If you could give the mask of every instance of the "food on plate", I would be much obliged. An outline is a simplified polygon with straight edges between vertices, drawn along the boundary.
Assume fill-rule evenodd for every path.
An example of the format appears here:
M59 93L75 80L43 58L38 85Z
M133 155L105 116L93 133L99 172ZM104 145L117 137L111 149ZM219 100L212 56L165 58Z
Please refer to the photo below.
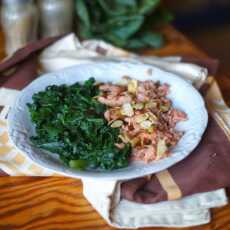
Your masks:
M119 134L119 128L113 128L108 125L103 115L106 110L106 106L97 101L96 97L99 93L98 87L95 83L95 79L86 80L83 85L76 83L70 86L65 85L55 86L57 85L48 86L45 91L39 92L33 95L33 102L28 106L32 122L35 123L36 135L30 138L34 145L40 148L59 155L61 160L67 165L75 169L96 168L103 170L110 170L125 167L127 166L130 152L130 145L126 143L122 149L116 147L115 143L120 143Z
M44 91L34 94L32 103L28 104L31 119L35 126L36 135L31 138L32 143L36 146L49 152L58 154L61 161L72 168L81 170L88 169L111 170L126 167L133 160L140 160L147 163L167 157L170 153L170 148L176 145L183 134L175 129L176 124L180 121L188 119L185 113L174 108L167 96L171 86L150 80L144 81L138 81L125 76L119 84L101 83L95 82L94 78L90 78L82 84L78 83L69 86L65 85L58 86L54 85L48 86Z
M175 126L179 121L183 121L187 119L186 113L173 108L172 103L167 97L170 89L169 85L149 80L145 81L140 81L126 77L123 80L122 85L107 84L102 84L98 87L101 92L98 97L98 101L108 106L108 108L105 112L104 115L110 126L116 128L120 127L120 138L124 144L130 144L132 147L131 160L141 160L147 163L167 157L170 153L170 147L174 147L178 142L183 134L183 133L175 130ZM122 149L124 146L119 144L118 147Z

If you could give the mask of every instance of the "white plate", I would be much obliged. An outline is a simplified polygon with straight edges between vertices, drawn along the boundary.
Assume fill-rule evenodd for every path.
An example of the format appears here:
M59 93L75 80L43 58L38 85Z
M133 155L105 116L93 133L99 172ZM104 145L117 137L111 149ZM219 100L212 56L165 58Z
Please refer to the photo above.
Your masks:
M38 164L42 166L53 170L64 175L79 178L112 179L128 179L142 176L160 171L169 167L180 161L190 154L194 148L198 145L205 130L208 122L208 117L204 102L198 91L192 85L171 73L165 72L155 67L139 64L123 63L101 62L103 63L88 64L80 65L62 70L54 73L46 74L35 80L22 91L17 99L8 116L9 128L9 135L14 144L31 159ZM177 145L172 151L172 155L159 161L147 164L138 162L130 164L128 167L122 169L114 170L110 172L80 171L71 169L63 165L54 154L47 153L33 146L30 141L30 136L34 135L34 127L30 119L29 113L26 104L32 102L32 95L43 90L49 85L72 84L77 81L82 82L93 76L99 82L111 82L115 83L121 79L124 74L139 80L153 79L151 80L158 80L162 83L168 83L170 86L170 92L168 96L173 101L173 106L185 112L188 116L188 120L177 124L177 129L185 132L183 136Z

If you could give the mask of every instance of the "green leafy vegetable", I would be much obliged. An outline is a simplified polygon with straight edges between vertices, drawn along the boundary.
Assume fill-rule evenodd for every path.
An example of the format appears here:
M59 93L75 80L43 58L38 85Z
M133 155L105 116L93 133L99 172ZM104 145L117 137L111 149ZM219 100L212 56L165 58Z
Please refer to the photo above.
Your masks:
M70 160L69 162L69 166L74 169L83 170L87 167L87 161L85 160Z
M64 163L72 168L82 170L86 168L98 168L102 170L111 170L128 166L128 160L130 152L130 146L126 145L124 149L118 149L114 144L119 142L119 129L108 126L107 122L104 118L104 114L106 107L95 99L99 92L99 88L95 85L95 81L92 77L81 85L77 83L70 86L64 85L57 86L53 85L47 87L45 91L39 92L33 95L33 102L28 106L32 122L35 124L36 132L36 136L31 137L31 140L35 146L53 153L58 154Z
M100 38L112 43L117 46L127 48L136 49L134 48L150 47L159 48L165 43L162 35L156 32L152 32L147 19L151 19L151 25L158 23L165 23L171 20L172 18L170 13L160 6L160 0L88 0L75 0L76 13L78 17L78 32L81 38L85 39L92 38Z

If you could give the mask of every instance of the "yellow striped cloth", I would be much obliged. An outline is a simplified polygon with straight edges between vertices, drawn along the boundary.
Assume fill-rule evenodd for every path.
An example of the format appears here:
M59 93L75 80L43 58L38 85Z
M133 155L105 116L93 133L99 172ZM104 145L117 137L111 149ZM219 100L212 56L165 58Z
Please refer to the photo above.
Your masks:
M9 111L11 105L14 99L18 92L16 90L6 89L1 88L0 91L1 98L3 98L4 98L4 106L1 111L0 116L0 168L9 175L14 176L21 176L25 175L30 176L60 176L51 170L43 168L35 163L31 160L22 152L15 147L11 142L8 135L7 124L7 115ZM5 105L7 101L8 105ZM8 98L5 100L6 96ZM0 103L2 104L0 98Z

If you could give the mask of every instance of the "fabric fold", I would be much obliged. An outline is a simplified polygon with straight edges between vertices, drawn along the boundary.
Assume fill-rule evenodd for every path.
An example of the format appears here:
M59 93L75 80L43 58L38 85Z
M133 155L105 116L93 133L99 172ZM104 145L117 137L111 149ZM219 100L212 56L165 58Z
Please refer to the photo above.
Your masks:
M226 205L228 201L227 200L224 189L220 189L212 192L202 193L186 197L179 200L171 201L165 201L153 204L144 204L138 203L124 199L117 201L118 197L113 198L114 194L117 195L118 191L115 190L116 186L120 186L114 181L110 182L109 181L105 189L98 189L104 187L107 182L90 180L83 180L83 194L91 204L110 225L119 228L133 228L157 226L162 227L187 227L201 225L210 222L211 215L208 209L215 207L220 207ZM117 205L113 207L112 202Z
M166 71L172 72L193 83L199 87L205 80L207 76L207 69L198 65L187 63L179 62L181 58L179 57L172 57L162 58L150 56L139 56L133 53L122 50L113 46L102 41L94 40L88 40L81 43L76 37L75 35L71 34L69 35L43 51L40 57L40 61L44 71L47 72L58 71L56 70L79 64L88 63L93 63L99 61L110 61L123 62L142 63L156 66Z
M182 161L171 167L168 170L170 174L181 190L183 196L187 196L195 193L199 193L230 186L230 182L228 173L230 166L230 160L228 151L230 148L230 144L229 140L223 131L212 117L210 117L208 127L203 137L201 142L194 152ZM122 183L121 188L121 197L130 200L141 203L154 203L166 199L165 189L161 186L156 186L159 181L159 177L155 176L150 179L146 178L139 178ZM219 171L225 172L220 175ZM173 187L169 188L173 190Z

